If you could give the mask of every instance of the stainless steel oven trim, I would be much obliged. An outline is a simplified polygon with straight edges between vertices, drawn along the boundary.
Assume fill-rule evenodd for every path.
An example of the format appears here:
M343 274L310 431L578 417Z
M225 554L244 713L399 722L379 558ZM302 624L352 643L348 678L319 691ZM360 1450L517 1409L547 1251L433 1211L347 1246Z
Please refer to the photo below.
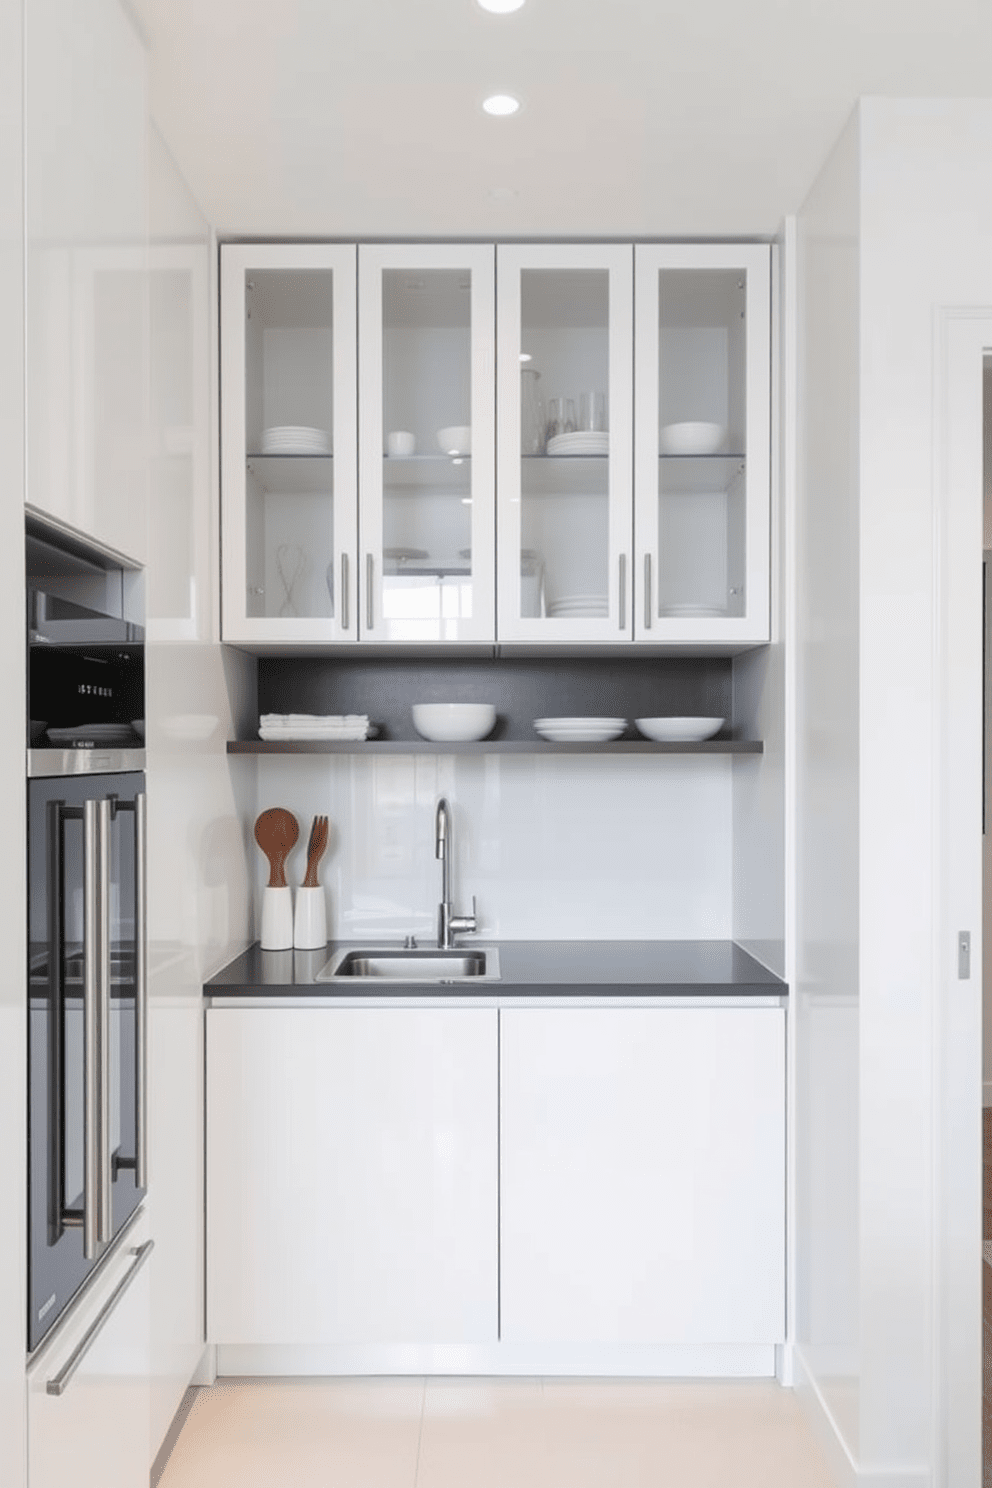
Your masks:
M94 749L58 750L27 750L27 778L36 778L98 774L107 774L142 771L146 768L146 752L142 749L120 749L116 750Z
M155 1246L155 1239L150 1239L132 1250L133 1264L111 1294L98 1315L58 1374L46 1382L46 1392L53 1396L61 1396L105 1325L149 1258Z

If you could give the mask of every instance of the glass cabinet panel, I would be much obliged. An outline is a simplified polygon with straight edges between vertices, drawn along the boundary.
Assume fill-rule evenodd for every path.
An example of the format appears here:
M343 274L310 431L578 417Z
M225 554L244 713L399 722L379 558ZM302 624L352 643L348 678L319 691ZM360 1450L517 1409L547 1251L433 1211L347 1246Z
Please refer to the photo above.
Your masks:
M492 248L362 248L360 258L361 309L360 360L363 420L360 520L363 556L362 640L409 643L494 639L493 443L494 407L492 328L494 283Z
M636 525L641 598L634 613L640 639L765 639L768 621L769 340L769 249L761 247L638 248L637 440L638 444Z
M500 577L499 630L501 639L542 640L630 639L629 543L630 539L630 459L631 249L598 248L506 248L500 248L500 487L499 510Z
M225 248L224 311L224 385L225 587L225 632L230 638L308 639L356 638L354 580L356 514L354 249L258 248Z

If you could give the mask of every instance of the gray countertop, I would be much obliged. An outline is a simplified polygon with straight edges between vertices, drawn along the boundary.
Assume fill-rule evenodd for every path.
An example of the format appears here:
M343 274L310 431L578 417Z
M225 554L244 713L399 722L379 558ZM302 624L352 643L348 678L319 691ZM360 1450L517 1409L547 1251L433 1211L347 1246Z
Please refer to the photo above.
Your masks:
M501 979L473 989L471 983L436 985L390 981L388 987L379 982L342 984L315 981L316 975L336 951L350 944L367 947L371 942L330 942L321 950L263 951L257 942L204 983L204 994L212 1001L245 997L339 1000L455 997L543 998L560 995L598 997L780 997L788 993L786 984L739 946L728 940L517 941L477 942L469 938L464 943L466 950L482 945L498 947Z

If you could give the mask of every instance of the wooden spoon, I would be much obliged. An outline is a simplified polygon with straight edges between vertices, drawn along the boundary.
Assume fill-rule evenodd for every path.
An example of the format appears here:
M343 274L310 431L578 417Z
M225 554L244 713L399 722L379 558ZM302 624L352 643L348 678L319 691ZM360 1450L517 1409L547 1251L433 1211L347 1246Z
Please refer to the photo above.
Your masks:
M327 846L329 831L328 816L314 816L308 846L308 858L306 874L302 887L315 888L319 887L317 873L319 862Z
M269 860L270 866L269 888L287 888L284 867L286 859L298 840L299 828L296 819L291 812L283 808L270 808L259 815L254 827L254 833L257 844Z

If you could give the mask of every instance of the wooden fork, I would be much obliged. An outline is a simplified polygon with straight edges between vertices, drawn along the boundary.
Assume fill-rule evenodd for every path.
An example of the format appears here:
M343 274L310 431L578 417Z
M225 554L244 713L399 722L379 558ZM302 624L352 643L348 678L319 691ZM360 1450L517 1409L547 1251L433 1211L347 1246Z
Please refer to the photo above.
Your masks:
M306 874L301 887L314 888L319 887L317 874L320 860L326 850L329 833L328 817L324 815L314 816L307 848L308 857Z

